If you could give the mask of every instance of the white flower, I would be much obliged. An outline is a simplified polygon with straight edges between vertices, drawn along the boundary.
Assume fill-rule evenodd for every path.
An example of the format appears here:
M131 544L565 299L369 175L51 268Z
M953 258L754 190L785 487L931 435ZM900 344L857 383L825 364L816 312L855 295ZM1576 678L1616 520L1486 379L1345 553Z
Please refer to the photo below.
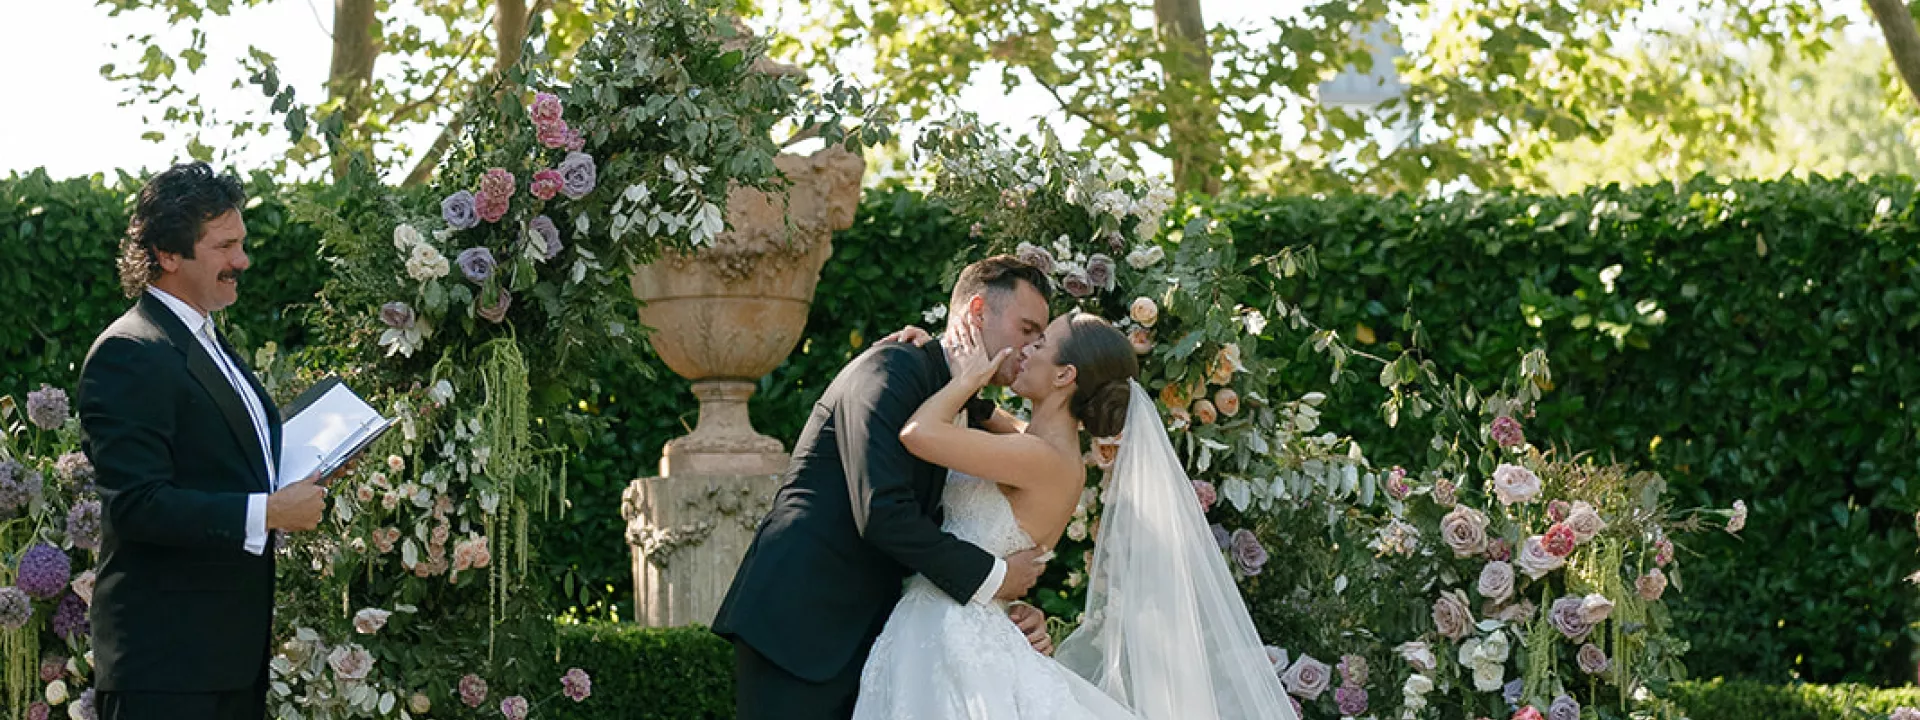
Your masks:
M1263 331L1267 324L1267 320L1262 313L1257 310L1249 310L1241 317L1248 333L1254 335L1258 335Z
M353 621L356 631L362 634L370 635L376 633L383 628L392 612L376 608L365 608L356 613Z
M1159 262L1164 258L1164 252L1158 245L1143 245L1135 249L1128 254L1126 259L1129 265L1138 270L1142 270Z
M422 346L424 338L420 330L416 327L403 330L395 328L390 328L384 331L379 339L379 346L388 348L386 356L390 357L396 354L409 357Z
M1151 328L1157 321L1159 310L1156 303L1150 298L1142 296L1135 299L1130 306L1129 317L1141 326Z
M1747 521L1748 509L1743 500L1735 500L1732 506L1732 514L1727 523L1725 529L1729 533L1738 533L1743 529Z
M345 681L356 681L363 680L369 675L375 660L367 650L355 644L348 644L334 648L328 657L328 663L334 671L338 679Z
M1607 619L1614 607L1614 603L1602 595L1596 593L1585 596L1582 600L1581 609L1582 620L1589 624L1597 624Z
M1430 672L1437 667L1437 661L1428 644L1424 642L1413 641L1401 644L1394 649L1409 665L1423 672Z
M1283 673L1290 664L1289 655L1287 650L1269 645L1263 647L1265 653L1276 675Z
M63 680L56 679L45 687L45 698L48 705L57 706L65 702L68 698L68 690L67 686Z
M710 243L718 234L724 230L724 217L719 207L711 202L707 202L702 205L697 214L691 221L691 241L696 245L704 245Z
M1087 525L1084 520L1076 518L1070 522L1066 529L1066 535L1071 539L1077 542L1085 540L1087 533Z
M1555 556L1545 550L1542 537L1537 535L1526 538L1513 562L1515 566L1531 578L1536 580L1550 572L1563 566L1565 559Z
M1497 692L1502 690L1504 684L1504 666L1499 664L1474 665L1473 674L1475 689L1481 692Z
M946 304L939 304L923 312L923 321L931 325L943 320L947 315L948 311Z
M1430 692L1435 688L1432 680L1421 674L1414 674L1409 676L1403 687L1403 694L1411 696L1419 696Z
M406 263L406 271L411 278L419 282L426 282L446 276L450 268L449 262L441 252L432 246L423 242L412 246L411 253Z
M455 395L455 390L449 381L443 379L436 382L429 391L429 399L438 405L444 405L451 401Z
M1506 505L1529 502L1538 496L1541 490L1541 481L1532 471L1520 466L1503 463L1496 468L1493 474L1494 490L1500 501Z
M408 224L401 224L394 229L393 239L395 248L402 253L410 253L413 247L424 244L426 240L417 229Z

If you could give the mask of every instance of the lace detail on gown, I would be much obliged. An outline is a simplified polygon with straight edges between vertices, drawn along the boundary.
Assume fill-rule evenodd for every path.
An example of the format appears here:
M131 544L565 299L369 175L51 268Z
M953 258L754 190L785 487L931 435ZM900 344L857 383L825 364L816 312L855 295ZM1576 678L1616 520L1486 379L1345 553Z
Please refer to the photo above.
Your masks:
M918 574L907 581L904 594L874 646L863 669L855 720L1133 720L1134 716L1095 687L1047 657L1032 650L1024 636L1006 616L1003 605L960 604ZM946 530L999 557L1034 545L1013 514L1007 499L995 483L953 472L943 492Z

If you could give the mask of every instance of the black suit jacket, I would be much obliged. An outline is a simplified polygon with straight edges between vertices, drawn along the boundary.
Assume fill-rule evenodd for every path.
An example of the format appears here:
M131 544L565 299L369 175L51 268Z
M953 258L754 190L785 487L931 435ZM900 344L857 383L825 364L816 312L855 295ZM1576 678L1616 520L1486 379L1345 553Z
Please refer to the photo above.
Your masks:
M271 536L265 553L256 556L245 551L247 495L270 491L262 449L244 404L206 349L159 299L147 294L97 338L85 359L77 394L86 452L95 467L103 508L103 534L99 568L90 614L98 689L110 692L218 692L248 688L261 678L270 647L274 578ZM280 442L280 415L249 369L227 348L266 412L275 456Z
M863 657L901 595L904 578L918 572L959 602L967 603L992 571L994 556L941 530L940 499L948 471L910 455L897 435L919 406L950 380L950 370L938 342L921 347L885 342L860 355L838 374L816 405L797 443L787 478L757 532L714 623L714 632L749 645L777 666L807 681L824 682Z

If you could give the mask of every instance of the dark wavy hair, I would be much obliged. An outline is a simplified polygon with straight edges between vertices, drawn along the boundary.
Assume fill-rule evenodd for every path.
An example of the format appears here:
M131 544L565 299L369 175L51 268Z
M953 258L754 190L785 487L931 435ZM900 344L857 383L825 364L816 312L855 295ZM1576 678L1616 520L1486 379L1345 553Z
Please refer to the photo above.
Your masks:
M241 209L247 198L240 182L235 176L217 174L204 161L176 165L148 180L138 194L125 237L119 243L118 273L122 288L128 297L136 297L162 273L156 253L163 251L191 259L205 223L230 211Z
M1131 397L1130 382L1139 374L1139 363L1129 340L1107 321L1099 316L1075 311L1068 323L1069 332L1059 342L1055 363L1076 367L1076 390L1069 402L1069 410L1095 438L1119 435L1124 426Z
M1015 290L1022 280L1032 286L1044 298L1051 298L1053 290L1051 281L1046 273L1012 255L1003 254L989 257L966 266L957 279L950 298L949 311L957 314L964 303L975 294L983 295L993 307L998 308L1008 294Z

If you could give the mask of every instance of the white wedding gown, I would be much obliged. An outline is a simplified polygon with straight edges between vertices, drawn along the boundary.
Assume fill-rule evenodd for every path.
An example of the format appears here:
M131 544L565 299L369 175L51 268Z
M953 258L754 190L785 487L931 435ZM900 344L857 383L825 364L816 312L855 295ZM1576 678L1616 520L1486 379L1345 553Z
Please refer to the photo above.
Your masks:
M871 651L862 673L854 720L1135 720L1135 715L1074 672L1032 649L1023 633L1008 619L1004 605L960 604L918 574L909 579L903 595ZM1019 525L1005 496L994 482L952 472L943 493L945 530L999 557L1032 547L1034 543Z

